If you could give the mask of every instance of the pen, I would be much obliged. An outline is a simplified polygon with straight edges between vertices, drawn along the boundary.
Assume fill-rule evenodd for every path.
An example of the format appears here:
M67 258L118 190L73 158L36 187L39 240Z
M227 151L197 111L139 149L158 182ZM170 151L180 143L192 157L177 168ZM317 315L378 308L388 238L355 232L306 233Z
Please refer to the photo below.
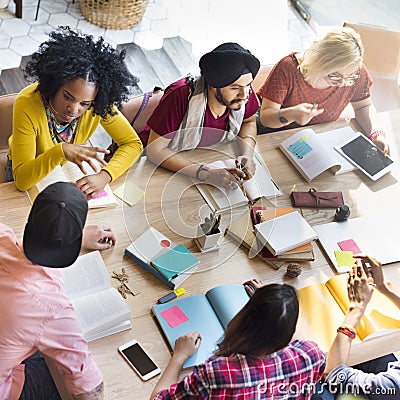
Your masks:
M198 336L195 340L195 345L197 345L198 341L201 340L201 336Z
M158 303L161 304L167 303L168 302L184 294L185 293L185 289L181 287L182 288L179 288L158 299Z
M244 180L243 177L239 177L239 181L241 182L241 188L245 196L247 197L247 193L243 183ZM240 164L237 160L235 161L237 169L240 169L238 170L243 171L243 167L245 166L241 163Z

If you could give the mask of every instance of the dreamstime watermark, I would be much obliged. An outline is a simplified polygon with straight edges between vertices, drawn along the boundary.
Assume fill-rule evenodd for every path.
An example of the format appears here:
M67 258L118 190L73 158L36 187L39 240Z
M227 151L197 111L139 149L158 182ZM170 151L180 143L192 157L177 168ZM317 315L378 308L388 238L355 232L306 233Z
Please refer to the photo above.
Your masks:
M188 243L187 239L193 239L197 237L199 224L209 215L210 209L198 191L196 186L199 182L186 176L184 168L175 173L163 171L161 166L165 160L159 160L158 166L143 158L128 171L126 180L140 187L145 193L144 198L132 207L123 203L123 217L126 230L131 241L136 239L150 227L155 227L176 243L183 242ZM187 152L182 153L185 158L200 165L209 164L218 160L235 160L241 146L238 139L232 142L220 144L202 149L196 149L193 156ZM212 257L206 257L201 262L197 271L200 272L217 267L230 259L236 252L240 245L241 240L234 240L221 234L219 251L214 253ZM223 213L220 230L222 232L246 210L246 205L240 209L233 207ZM221 197L225 199L230 204L229 198L226 191L215 187ZM247 232L245 225L240 239L244 239ZM257 155L258 159L262 160L261 156Z

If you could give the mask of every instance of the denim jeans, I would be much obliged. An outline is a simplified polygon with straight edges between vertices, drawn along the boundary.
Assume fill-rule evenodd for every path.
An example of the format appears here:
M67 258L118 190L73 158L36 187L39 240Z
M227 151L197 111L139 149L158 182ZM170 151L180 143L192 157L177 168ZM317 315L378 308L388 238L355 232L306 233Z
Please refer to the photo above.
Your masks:
M12 172L12 161L7 158L7 161L5 166L5 170L6 182L10 182L14 181L13 175Z
M23 361L25 368L25 383L19 400L61 400L61 397L51 376L45 361L42 357L37 357L33 356Z

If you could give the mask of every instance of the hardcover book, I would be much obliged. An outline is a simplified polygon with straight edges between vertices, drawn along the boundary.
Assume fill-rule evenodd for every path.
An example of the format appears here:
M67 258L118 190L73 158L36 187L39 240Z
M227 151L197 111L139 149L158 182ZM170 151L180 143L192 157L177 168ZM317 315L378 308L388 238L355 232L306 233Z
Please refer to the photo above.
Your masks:
M200 261L183 245L175 245L170 239L154 228L150 227L126 248L124 254L133 260L137 264L144 268L149 272L171 288L176 289L186 279L193 273Z

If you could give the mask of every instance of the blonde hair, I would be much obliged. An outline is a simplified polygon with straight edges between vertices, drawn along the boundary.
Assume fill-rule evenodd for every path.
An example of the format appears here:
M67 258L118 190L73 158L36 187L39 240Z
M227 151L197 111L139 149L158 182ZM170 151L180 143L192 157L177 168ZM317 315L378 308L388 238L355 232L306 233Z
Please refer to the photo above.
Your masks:
M323 76L344 68L353 63L360 68L363 60L364 50L360 36L356 31L351 28L343 28L331 31L325 35L322 39L314 41L310 48L305 51L302 59L299 63L299 69L304 78L309 84L313 85Z

